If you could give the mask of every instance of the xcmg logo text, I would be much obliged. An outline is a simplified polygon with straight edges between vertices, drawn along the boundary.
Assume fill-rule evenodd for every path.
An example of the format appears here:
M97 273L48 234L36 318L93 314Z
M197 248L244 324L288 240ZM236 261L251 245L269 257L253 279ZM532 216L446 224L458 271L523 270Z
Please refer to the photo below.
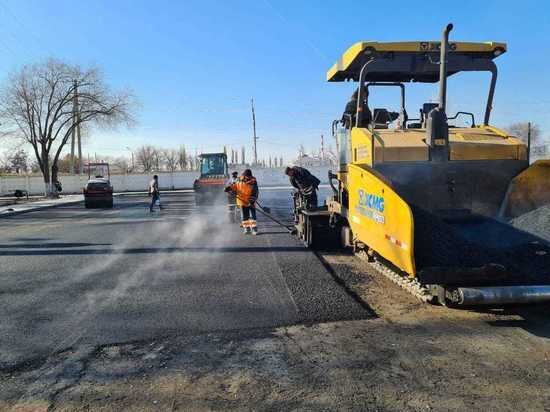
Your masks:
M376 195L365 192L362 188L358 190L359 200L359 205L365 207L376 210L381 213L385 212L384 211L384 198Z

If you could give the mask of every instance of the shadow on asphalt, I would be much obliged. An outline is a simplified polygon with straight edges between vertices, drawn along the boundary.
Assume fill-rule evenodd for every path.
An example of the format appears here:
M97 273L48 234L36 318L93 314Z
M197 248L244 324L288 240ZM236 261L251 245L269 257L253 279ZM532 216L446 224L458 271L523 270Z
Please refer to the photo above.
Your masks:
M486 322L489 325L494 327L515 328L520 328L536 336L544 338L550 338L550 320L547 315L550 311L550 304L535 304L524 306L510 306L496 309L492 308L477 308L473 310L476 312L508 317L512 316L521 317L521 319L499 319Z
M17 237L19 238L15 238L14 241L19 242L34 242L47 241L50 239L46 238L27 237Z
M73 248L80 247L103 246L110 246L113 244L107 243L83 243L73 242L61 243L56 243L29 244L15 243L17 244L4 245L0 244L0 249L34 249L57 248Z
M102 254L115 255L138 254L150 254L173 253L189 252L220 253L233 253L240 252L244 253L284 252L299 252L304 253L305 249L301 247L290 246L286 247L280 246L278 247L186 247L131 248L125 249L109 249L111 248L99 249L69 250L65 249L27 250L16 250L0 251L0 256L25 256L48 255L97 255ZM21 249L25 246L19 246Z
M548 320L544 321L540 318L530 319L528 315L527 318L523 319L511 320L499 320L487 322L490 326L497 327L520 328L528 332L533 335L544 338L550 339L550 325Z
M335 267L326 261L326 259L322 256L321 251L314 251L313 253L315 254L323 266L327 271L336 283L359 305L365 310L369 312L372 317L377 318L379 317L375 310L357 293L351 288L342 276L341 272L342 268ZM349 256L353 256L353 254L349 253ZM327 253L330 254L330 251Z

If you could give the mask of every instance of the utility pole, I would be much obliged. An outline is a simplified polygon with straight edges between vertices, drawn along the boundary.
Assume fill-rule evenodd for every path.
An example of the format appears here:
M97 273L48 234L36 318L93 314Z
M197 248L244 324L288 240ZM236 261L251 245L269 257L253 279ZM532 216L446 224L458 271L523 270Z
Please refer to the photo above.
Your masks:
M70 163L70 173L74 175L75 173L75 166L74 162L75 150L75 129L73 128L71 136L71 144Z
M73 116L72 123L73 127L71 137L71 173L75 175L75 140L77 140L78 151L79 173L81 175L83 171L82 158L81 131L80 126L80 113L78 99L78 85L77 80L74 80L73 85L74 90L73 103Z
M75 127L78 109L77 106L77 89L76 91L77 83L75 79L73 82L73 99L72 122L73 127L71 133L71 145L70 166L70 170L71 174L75 175L75 147L76 129Z
M79 174L80 176L83 172L82 155L82 147L81 134L80 119L81 121L80 114L80 110L78 104L78 94L76 99L77 103L77 130L78 152L79 170Z
M252 97L251 102L252 117L253 129L253 139L254 157L254 161L253 165L257 165L257 140L258 138L256 134L256 120L255 116L254 101Z
M527 162L528 166L530 164L531 146L531 122L528 122L527 142Z

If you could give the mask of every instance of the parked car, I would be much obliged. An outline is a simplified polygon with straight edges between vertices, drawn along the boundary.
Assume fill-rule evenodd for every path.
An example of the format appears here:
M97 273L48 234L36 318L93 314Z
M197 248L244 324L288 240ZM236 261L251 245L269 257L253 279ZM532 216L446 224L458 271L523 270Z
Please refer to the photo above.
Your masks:
M113 187L110 182L110 172L108 163L90 163L85 166L88 170L88 175L89 179L83 190L85 205L86 208L100 207L101 208L113 208ZM104 178L105 170L108 177Z
M92 208L96 207L105 208L113 208L113 187L108 179L104 178L92 178L87 183L83 190L85 203L85 208Z

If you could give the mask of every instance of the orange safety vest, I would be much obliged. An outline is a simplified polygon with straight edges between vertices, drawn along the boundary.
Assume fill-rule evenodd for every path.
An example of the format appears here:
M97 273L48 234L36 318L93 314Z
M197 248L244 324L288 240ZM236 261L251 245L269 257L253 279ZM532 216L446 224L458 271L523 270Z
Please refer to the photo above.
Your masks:
M256 183L256 179L253 177L241 177L237 182L231 185L231 190L235 193L238 206L250 206L250 201L254 191L254 186Z

